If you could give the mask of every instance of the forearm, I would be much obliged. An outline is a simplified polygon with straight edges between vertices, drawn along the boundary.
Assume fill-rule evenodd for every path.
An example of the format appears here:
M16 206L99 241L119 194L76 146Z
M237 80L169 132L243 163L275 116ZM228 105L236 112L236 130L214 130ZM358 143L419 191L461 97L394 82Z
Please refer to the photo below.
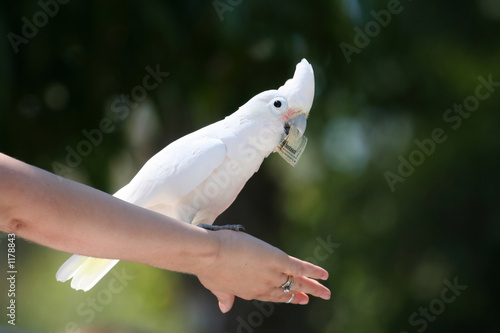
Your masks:
M122 201L102 192L66 179L62 181L55 175L0 154L0 229L5 232L13 232L21 237L58 250L90 256L133 261L172 270L197 274L197 269L210 263L216 255L219 245L216 237L210 232Z

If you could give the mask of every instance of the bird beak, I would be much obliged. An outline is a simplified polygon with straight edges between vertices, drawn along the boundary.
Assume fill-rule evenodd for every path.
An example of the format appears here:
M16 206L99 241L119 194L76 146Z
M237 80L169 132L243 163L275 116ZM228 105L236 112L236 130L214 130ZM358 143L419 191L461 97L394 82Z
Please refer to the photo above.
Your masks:
M299 137L301 137L304 135L307 125L307 119L306 115L300 113L296 116L292 118L287 122L289 126L292 126L296 128L299 132Z
M293 109L294 115L287 120L288 125L296 127L300 136L303 136L306 129L308 115L313 103L315 87L313 69L309 62L305 59L301 59L303 60L297 64L293 78L289 80L277 90L287 98L289 108Z

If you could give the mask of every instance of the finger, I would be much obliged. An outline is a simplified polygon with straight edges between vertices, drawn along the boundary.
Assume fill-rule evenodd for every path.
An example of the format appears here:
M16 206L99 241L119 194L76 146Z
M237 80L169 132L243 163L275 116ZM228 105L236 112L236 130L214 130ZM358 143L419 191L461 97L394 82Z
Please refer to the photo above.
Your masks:
M296 304L305 305L309 303L309 296L303 293L294 293L284 294L283 292L283 295L279 297L279 301L277 302L281 302L289 304Z
M298 304L303 305L308 304L309 300L308 295L299 292L293 293L292 292L288 293L284 293L282 289L275 289L270 293L256 298L257 300L265 302L281 303ZM293 294L293 299L291 298Z
M315 279L319 279L324 280L328 279L329 274L326 270L320 267L305 261L300 260L294 257L289 256L290 261L291 259L292 266L289 272L285 272L285 273L296 276L304 276L309 277Z
M284 282L279 285L281 290L284 292L283 285L288 282L290 277L293 277L293 283L289 289L289 293L296 292L301 292L305 294L309 294L316 297L319 297L326 300L330 299L331 295L330 290L317 281L313 279L303 276L297 276L282 274L281 282L282 281Z
M234 303L235 296L234 295L222 292L218 292L212 291L213 293L217 298L219 302L218 304L220 309L222 313L227 313L232 307Z
M282 289L280 294L279 292L278 294L279 295L275 297L275 302L278 302L292 304L297 304L304 305L308 303L309 303L309 296L303 293L295 293L289 292L291 293L285 294Z
M329 289L324 286L317 281L306 277L300 276L294 276L294 282L291 289L290 288L290 293L295 292L301 292L307 294L327 300L331 298L331 293Z

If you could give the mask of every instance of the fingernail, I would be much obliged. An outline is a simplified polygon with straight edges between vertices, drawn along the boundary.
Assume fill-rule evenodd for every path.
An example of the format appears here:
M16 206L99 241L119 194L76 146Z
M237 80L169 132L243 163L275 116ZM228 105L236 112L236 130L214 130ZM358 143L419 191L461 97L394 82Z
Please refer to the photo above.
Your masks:
M331 298L331 293L329 292L326 292L322 293L320 297L323 299L328 300Z
M299 302L300 305L304 305L308 304L308 300L306 299L304 299Z
M228 311L227 306L224 304L220 302L219 303L219 307L222 313L227 313Z

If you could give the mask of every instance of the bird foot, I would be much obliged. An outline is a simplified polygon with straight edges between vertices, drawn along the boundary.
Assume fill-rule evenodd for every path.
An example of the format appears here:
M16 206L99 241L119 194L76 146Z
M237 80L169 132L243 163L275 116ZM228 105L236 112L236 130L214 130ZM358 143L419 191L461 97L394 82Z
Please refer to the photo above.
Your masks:
M239 224L217 225L212 225L201 223L196 226L203 228L207 230L215 231L224 230L242 231L246 231L245 230L244 226Z

